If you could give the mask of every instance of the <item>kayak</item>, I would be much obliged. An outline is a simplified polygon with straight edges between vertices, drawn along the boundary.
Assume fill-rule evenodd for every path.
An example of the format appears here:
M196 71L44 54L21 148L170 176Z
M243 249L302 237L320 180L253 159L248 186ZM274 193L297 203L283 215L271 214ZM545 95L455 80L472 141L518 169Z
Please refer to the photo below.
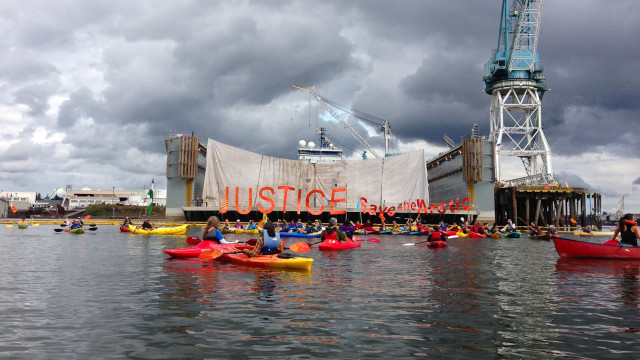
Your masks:
M457 235L459 237L467 237L470 235L463 232L458 232L454 235Z
M551 240L551 235L547 233L548 234L534 235L529 235L529 238L535 240L544 240L548 241Z
M212 244L211 249L222 251L223 254L220 258L225 261L249 266L285 269L310 270L313 260L312 258L299 257L295 256L291 257L287 254L273 255L260 255L253 257L249 257L242 253L233 253L235 252L253 248L252 246L235 244L227 244L223 245L217 244Z
M129 231L134 234L151 235L180 235L185 233L187 229L188 224L178 226L170 227L165 227L149 230L145 230L129 225Z
M289 237L300 238L317 238L321 237L322 232L318 232L306 234L307 233L287 232L280 232L280 237L283 238Z
M257 229L251 229L249 230L244 230L244 233L247 234L258 234L261 232Z
M447 242L439 240L434 240L436 241L431 241L426 243L428 247L435 248L439 248L446 247L448 246Z
M467 234L469 238L485 238L485 235L483 234L478 233L474 232L470 232Z
M86 231L81 227L77 227L79 228L72 229L68 231L69 233L74 234L82 234Z
M417 236L421 236L423 235L422 231L412 231L407 234L409 235Z
M591 243L577 240L573 240L556 237L553 237L554 244L560 257L565 258L588 258L611 259L640 259L640 248L633 247L628 245L624 247L616 245L608 245Z
M580 230L574 230L573 233L574 235L581 236L613 236L614 232L590 231L592 232L588 233L587 233ZM588 234L589 235L584 235L584 234Z
M244 233L246 231L243 229L237 229L233 228L235 229L231 229L230 228L229 233L240 234Z
M120 226L120 231L123 232L130 232L129 228L127 227L129 226Z
M407 230L404 230L400 231L392 231L392 234L395 235L408 235L409 233L409 231Z
M441 232L447 236L450 236L457 235L457 231L447 230L449 231L443 231Z
M512 238L519 238L521 237L521 233L516 231L508 233L503 237Z
M356 248L361 246L361 240L360 242L356 236L356 241L349 239L344 243L334 239L327 239L318 245L320 251L340 250L347 249Z
M501 233L493 233L489 236L494 239L499 239L503 237Z
M193 247L176 249L168 250L164 250L164 253L168 255L173 258L196 258L200 255L203 250L212 248L211 245L216 242L208 241L201 241L197 246Z
M18 228L21 229L27 229L28 225L18 225Z
M379 233L380 235L387 234L392 234L392 230L388 229L382 229L384 230L380 230Z

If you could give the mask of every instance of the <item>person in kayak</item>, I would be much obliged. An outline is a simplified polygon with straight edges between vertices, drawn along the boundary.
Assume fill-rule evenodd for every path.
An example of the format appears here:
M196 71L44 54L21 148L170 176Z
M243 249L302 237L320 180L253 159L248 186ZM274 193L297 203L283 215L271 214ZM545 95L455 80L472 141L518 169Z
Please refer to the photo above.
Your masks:
M123 227L129 227L127 226L132 225L131 221L129 217L126 217L122 225L120 226Z
M508 219L507 221L507 225L504 227L502 231L506 233L516 232L516 228L511 219Z
M488 232L482 224L481 221L477 220L475 224L471 227L470 231L475 233L483 235L484 237L488 237L489 236Z
M554 236L558 233L557 232L554 225L552 224L550 225L549 226L549 227L547 231L548 234Z
M246 249L242 252L249 257L253 257L259 255L263 255L280 254L284 252L284 243L280 239L280 233L275 231L275 225L268 219L263 226L263 231L252 249Z
M142 229L145 230L153 230L154 228L155 227L151 224L150 223L150 219L146 219L141 226Z
M220 244L230 244L234 242L225 241L225 239L220 231L220 223L219 219L215 216L211 216L208 220L203 230L202 236L202 240L213 241Z
M617 235L620 234L621 238L620 243L633 246L638 247L637 239L640 238L640 231L634 218L633 214L628 213L623 216L618 227L615 231L612 240L616 240Z
M530 226L531 229L530 234L536 236L536 235L540 235L540 231L537 225L533 221Z
M341 242L347 242L347 235L342 231L337 228L337 219L333 217L329 221L329 225L327 229L324 230L321 236L321 240L323 241L327 239L333 239L338 240Z
M351 221L347 219L345 219L345 221L343 225L340 225L339 229L347 235L347 237L351 237L353 236L353 232L357 229L356 228L355 224Z
M20 226L26 226L27 224L24 217L23 219L22 217L22 219L19 223Z
M257 225L255 224L254 220L250 220L246 230L255 230L257 229Z
M74 220L69 229L70 230L72 230L78 228L83 228L83 224L77 219L75 220Z

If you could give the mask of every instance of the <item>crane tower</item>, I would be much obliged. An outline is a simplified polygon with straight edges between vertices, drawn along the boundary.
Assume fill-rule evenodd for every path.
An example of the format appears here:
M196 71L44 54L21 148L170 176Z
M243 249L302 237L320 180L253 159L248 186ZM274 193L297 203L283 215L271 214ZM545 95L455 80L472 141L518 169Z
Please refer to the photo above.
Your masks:
M525 177L511 180L512 182L526 184L554 184L555 180L552 172L551 151L542 129L541 100L546 89L537 51L537 45L543 0L503 0L497 49L493 50L491 59L485 64L484 74L485 92L492 96L490 108L490 136L495 144L495 181L504 181L501 171L501 158L507 156L518 157L522 160L526 173Z

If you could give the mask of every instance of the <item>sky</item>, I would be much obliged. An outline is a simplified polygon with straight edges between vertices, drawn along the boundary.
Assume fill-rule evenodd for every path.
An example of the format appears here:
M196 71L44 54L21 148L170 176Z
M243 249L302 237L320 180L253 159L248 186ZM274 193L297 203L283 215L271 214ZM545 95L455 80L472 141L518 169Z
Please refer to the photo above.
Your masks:
M143 190L155 179L155 188L166 188L166 136L173 133L194 134L204 143L210 138L254 152L294 159L298 140L314 140L316 126L328 127L330 139L342 146L349 157L357 159L363 148L306 93L291 86L316 87L318 93L336 102L389 121L398 152L424 149L428 159L445 150L444 133L458 144L478 124L481 136L489 136L489 96L483 90L483 67L497 43L501 0L308 1L242 0L211 1L26 1L0 3L0 126L0 191L38 191L44 196L70 183L74 189ZM640 141L640 46L636 45L640 28L640 8L634 0L546 0L543 7L538 49L549 91L544 94L542 109L544 132L552 151L553 170L559 180L602 194L602 211L614 211L624 195L625 211L640 212ZM349 122L376 150L383 147L382 137L375 127L349 118ZM513 166L514 177L524 176L524 167Z

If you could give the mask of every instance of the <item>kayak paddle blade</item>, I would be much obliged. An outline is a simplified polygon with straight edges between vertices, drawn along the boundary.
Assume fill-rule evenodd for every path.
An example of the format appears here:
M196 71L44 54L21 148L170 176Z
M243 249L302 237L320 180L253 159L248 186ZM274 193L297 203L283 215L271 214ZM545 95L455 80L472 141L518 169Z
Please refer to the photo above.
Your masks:
M66 230L63 229L54 229L55 232L62 232Z
M253 238L248 240L245 243L245 244L253 246L255 246L257 242L257 239Z
M87 228L86 230L91 231L96 231L97 229L97 227L89 227L91 228Z
M209 261L214 260L219 257L223 254L221 251L217 250L207 249L208 250L203 250L198 257L198 260L203 261Z
M310 251L310 245L304 242L297 242L299 243L295 243L289 247L289 249L295 252L301 253L305 253Z
M417 244L414 243L407 243L403 244L403 246L413 246Z
M186 239L188 244L194 246L192 245L197 245L202 241L199 238L195 237L187 237L187 239Z
M380 240L376 238L371 238L366 240L368 242L380 243Z

